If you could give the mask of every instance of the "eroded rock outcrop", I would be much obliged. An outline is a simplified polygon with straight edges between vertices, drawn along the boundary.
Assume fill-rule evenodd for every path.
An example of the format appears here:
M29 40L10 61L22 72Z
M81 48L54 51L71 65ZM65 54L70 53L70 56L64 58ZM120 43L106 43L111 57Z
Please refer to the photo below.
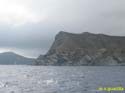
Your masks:
M117 36L110 36L102 34L94 34L86 32L79 34L74 34L61 31L56 35L55 40L53 44L50 49L46 55L42 55L38 57L35 63L37 65L64 65L68 66L69 65L73 66L90 65L125 65L125 37Z

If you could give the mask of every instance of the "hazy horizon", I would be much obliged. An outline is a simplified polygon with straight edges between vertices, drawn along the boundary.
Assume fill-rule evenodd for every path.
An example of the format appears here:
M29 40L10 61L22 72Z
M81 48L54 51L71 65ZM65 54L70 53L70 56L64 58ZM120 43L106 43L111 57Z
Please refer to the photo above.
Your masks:
M64 31L74 33L88 32L95 33L101 33L110 35L125 36L125 20L125 1L123 0L10 0L4 0L0 1L0 53L2 52L11 51L25 56L32 57L37 57L41 54L45 54L47 52L51 45L53 41L56 34L60 31Z

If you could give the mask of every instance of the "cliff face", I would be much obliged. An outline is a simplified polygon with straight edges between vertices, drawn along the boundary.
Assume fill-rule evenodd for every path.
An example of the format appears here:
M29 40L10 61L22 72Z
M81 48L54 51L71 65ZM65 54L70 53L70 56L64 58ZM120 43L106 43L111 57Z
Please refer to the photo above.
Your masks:
M125 37L115 36L111 36L100 34L94 34L86 32L79 34L74 34L60 31L57 35L56 34L55 40L53 44L50 49L46 55L42 55L38 57L35 63L37 65L74 65L72 66L79 65L125 65Z

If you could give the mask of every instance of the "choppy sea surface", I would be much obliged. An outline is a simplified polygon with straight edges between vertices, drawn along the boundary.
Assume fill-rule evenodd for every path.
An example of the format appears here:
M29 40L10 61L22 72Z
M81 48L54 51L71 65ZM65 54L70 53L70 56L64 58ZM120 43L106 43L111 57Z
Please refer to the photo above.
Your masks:
M97 88L102 87L118 87L120 86L125 87L125 68L123 65L122 67L118 66L108 66L110 67L102 66L98 67L94 66L95 67L89 66L75 66L77 67L72 66L68 67L69 66L60 66L62 67L56 66L24 66L8 65L10 66L4 65L0 65L0 93L108 93L110 92L102 91L98 91ZM125 93L125 91L119 92L121 91L114 91L110 93Z

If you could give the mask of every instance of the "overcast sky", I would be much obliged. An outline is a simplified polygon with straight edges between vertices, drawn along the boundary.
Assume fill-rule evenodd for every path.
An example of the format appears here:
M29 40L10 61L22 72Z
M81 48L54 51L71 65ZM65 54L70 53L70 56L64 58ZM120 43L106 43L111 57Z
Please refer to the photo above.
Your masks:
M41 54L45 54L47 52L51 45L54 39L54 37L59 31L63 30L69 32L77 33L86 32L99 33L103 33L113 35L121 35L125 36L125 0L0 0L0 52L11 51L30 57L36 57Z

